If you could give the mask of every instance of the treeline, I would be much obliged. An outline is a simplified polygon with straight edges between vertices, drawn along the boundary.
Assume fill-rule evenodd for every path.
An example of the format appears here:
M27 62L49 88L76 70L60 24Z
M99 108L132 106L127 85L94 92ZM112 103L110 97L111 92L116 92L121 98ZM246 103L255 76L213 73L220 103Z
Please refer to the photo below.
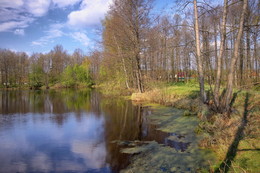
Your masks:
M165 81L167 82L176 81L180 79L188 80L192 78L197 78L200 84L202 101L208 104L211 98L214 100L214 109L219 112L231 110L229 107L234 86L235 87L249 87L255 84L259 83L259 47L259 23L260 5L259 1L251 0L232 0L230 1L224 0L220 6L207 1L178 1L179 9L182 9L181 13L171 14L173 13L156 15L153 14L152 1L148 0L115 0L103 23L103 44L104 50L102 53L103 58L99 66L101 70L99 74L100 79L104 82L116 81L116 85L127 88L136 88L139 92L143 92L148 89L151 82L158 81ZM210 96L206 96L204 84L210 85ZM221 86L227 89L225 96L221 98ZM226 100L222 105L219 100Z
M94 51L88 56L83 55L82 51L76 50L72 55L68 55L62 46L57 46L47 54L34 54L29 57L24 53L17 53L7 50L1 50L0 57L0 82L3 87L27 85L34 87L46 86L60 84L70 87L82 84L90 85L93 79L97 84L112 85L114 89L121 88L134 89L141 93L149 89L152 84L159 81L166 82L186 81L197 79L200 85L201 100L207 104L214 99L215 110L228 110L234 87L250 87L259 83L260 51L259 40L260 2L253 0L223 0L222 5L216 5L212 2L204 1L174 1L172 5L177 8L178 13L160 13L159 15L154 13L152 0L115 0L103 21L102 40L102 51ZM209 97L206 93L204 84L210 86ZM226 93L220 93L222 88L226 88ZM226 102L220 103L221 99Z
M152 4L150 0L116 0L103 23L103 32L104 58L102 64L102 68L106 69L108 81L110 76L114 79L116 77L123 82L126 87L131 87L138 88L141 92L147 81L152 80L174 81L178 72L183 72L187 78L197 74L197 64L193 9L186 7L187 11L183 11L183 15L177 14L167 14L151 18ZM247 9L244 25L242 38L240 42L239 53L239 60L236 65L235 74L235 84L238 86L246 85L258 81L259 75L259 1L250 0ZM203 66L206 82L210 84L214 83L217 66L217 57L219 56L221 35L221 26L223 11L223 6L216 6L201 3L199 9L199 29L201 45L200 44ZM230 61L236 40L242 8L242 2L235 0L229 1L226 28L227 32L226 35L222 67L223 75L223 83L226 83L226 75L230 65Z
M82 50L76 49L72 55L70 55L65 51L61 45L57 45L50 52L45 54L39 53L35 53L30 56L23 52L14 52L10 50L2 49L0 51L0 86L5 88L16 87L22 87L39 88L45 85L47 89L51 86L64 87L76 87L80 85L85 86L90 86L93 82L90 73L90 62L88 57L84 55Z

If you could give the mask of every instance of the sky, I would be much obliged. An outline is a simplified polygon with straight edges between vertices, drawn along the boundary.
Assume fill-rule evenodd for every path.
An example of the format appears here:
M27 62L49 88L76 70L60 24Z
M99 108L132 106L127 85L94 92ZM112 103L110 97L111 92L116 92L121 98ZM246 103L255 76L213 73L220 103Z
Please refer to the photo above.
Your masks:
M5 49L9 49L16 52L23 51L30 55L36 52L47 53L52 50L55 45L62 45L69 53L73 53L74 50L78 48L82 49L86 53L98 47L101 37L101 20L104 19L106 13L113 0L0 0L0 48ZM155 0L154 7L158 10L170 7L171 0Z

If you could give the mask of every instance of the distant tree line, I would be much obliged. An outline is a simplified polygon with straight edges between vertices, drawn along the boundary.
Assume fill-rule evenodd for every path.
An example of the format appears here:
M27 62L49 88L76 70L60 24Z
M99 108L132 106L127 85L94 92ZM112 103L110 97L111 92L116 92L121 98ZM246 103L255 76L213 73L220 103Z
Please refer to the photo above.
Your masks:
M10 50L2 49L0 51L0 86L6 88L27 86L33 88L39 88L43 86L49 87L59 83L62 87L74 87L79 85L83 85L90 86L93 82L90 73L90 63L88 57L84 55L82 50L76 49L72 55L70 55L65 51L61 45L57 45L50 52L45 54L39 53L34 53L30 56L23 52L14 52Z

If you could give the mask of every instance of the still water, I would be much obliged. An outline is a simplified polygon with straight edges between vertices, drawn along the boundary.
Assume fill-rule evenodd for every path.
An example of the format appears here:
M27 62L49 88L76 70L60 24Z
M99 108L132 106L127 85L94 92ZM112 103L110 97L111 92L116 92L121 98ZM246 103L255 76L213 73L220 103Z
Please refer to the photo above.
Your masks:
M150 113L150 109L138 105L134 105L129 101L123 100L116 98L103 98L100 93L88 90L63 90L59 91L49 90L41 91L17 90L15 91L0 91L0 172L118 172L129 164L129 159L130 155L120 153L120 146L112 141L119 140L130 141L137 140L150 141L154 140L160 143L165 143L165 139L168 134L156 130L156 125L152 125L147 117Z

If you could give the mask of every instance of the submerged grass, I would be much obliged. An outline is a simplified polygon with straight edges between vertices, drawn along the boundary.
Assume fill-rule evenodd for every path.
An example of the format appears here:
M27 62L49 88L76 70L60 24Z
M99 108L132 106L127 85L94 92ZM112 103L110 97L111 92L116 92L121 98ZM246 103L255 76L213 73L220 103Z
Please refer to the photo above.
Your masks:
M126 169L121 172L147 172L151 173L170 172L196 172L204 170L207 171L209 170L207 168L209 164L206 160L211 160L211 153L206 150L197 150L189 152L179 152L167 146L163 146L153 141L148 144L142 147L145 152L140 153L140 154L133 157L132 164ZM124 149L123 152L128 153L136 153L131 149ZM134 150L140 151L138 148Z
M214 157L212 152L205 149L201 149L198 147L199 141L203 136L196 134L195 130L199 122L198 118L194 117L183 116L184 110L176 109L176 108L153 105L149 104L151 107L152 114L148 117L152 123L157 125L161 131L166 132L171 135L165 139L165 144L159 144L154 141L148 141L143 145L138 145L134 147L129 147L122 150L122 153L135 154L132 158L131 163L128 168L121 172L189 172L196 172L205 170L207 172L209 171L209 167L210 163L214 161Z

